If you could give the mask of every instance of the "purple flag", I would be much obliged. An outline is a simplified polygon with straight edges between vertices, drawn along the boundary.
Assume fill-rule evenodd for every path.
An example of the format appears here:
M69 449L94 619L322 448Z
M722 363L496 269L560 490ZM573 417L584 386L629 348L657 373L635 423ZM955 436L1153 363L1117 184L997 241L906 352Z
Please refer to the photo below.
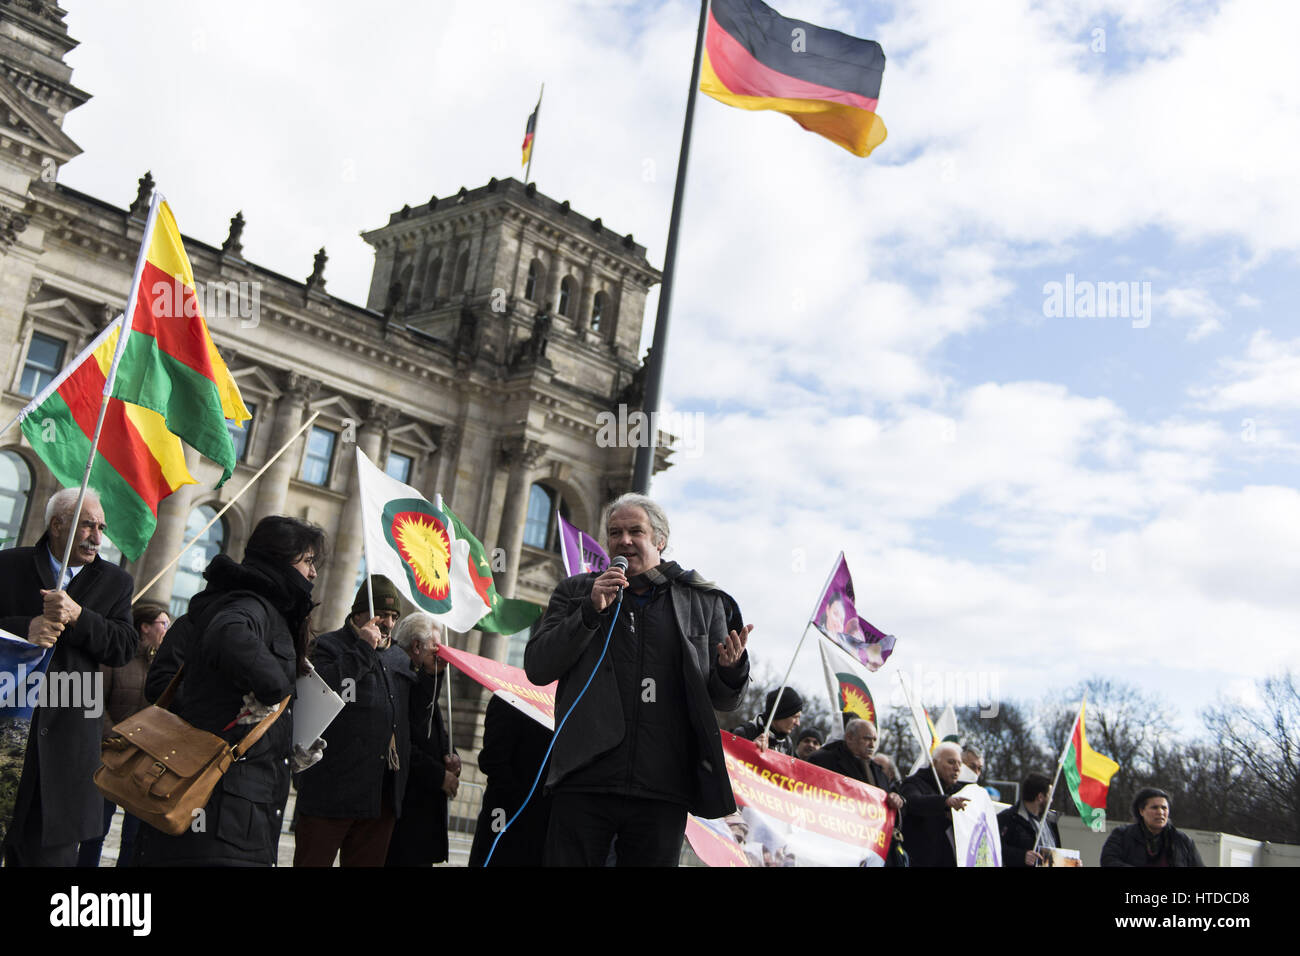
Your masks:
M880 631L859 615L856 610L853 586L846 560L841 551L837 564L815 611L812 622L824 636L874 672L888 659L894 647L895 638Z
M568 522L556 512L560 533L562 554L567 574L571 576L594 571L602 572L610 566L610 558L595 539Z

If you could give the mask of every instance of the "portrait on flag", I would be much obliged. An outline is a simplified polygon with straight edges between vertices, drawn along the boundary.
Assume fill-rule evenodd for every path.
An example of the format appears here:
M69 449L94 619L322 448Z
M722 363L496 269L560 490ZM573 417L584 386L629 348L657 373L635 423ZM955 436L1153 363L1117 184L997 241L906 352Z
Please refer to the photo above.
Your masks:
M5 631L0 631L0 843L10 827L25 758L33 709L39 697L39 689L49 657L47 650Z
M813 622L821 634L871 671L877 671L888 658L894 648L895 638L880 631L859 615L856 609L853 585L846 561L841 551L834 571L823 593L813 617Z

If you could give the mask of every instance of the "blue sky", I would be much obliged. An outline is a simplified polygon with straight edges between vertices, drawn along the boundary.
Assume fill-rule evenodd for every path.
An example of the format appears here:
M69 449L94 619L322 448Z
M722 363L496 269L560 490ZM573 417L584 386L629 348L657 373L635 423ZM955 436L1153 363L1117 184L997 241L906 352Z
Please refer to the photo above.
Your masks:
M1173 699L1193 732L1196 711L1220 693L1249 695L1254 679L1298 664L1300 333L1295 320L1300 197L1293 185L1300 112L1290 40L1300 31L1298 7L1266 2L1172 5L1157 0L872 4L787 0L780 12L879 40L888 58L879 104L890 138L863 161L782 118L699 100L665 386L669 409L698 416L700 444L654 483L674 522L671 556L728 585L755 624L754 657L783 668L837 552L847 552L863 613L898 640L897 667L993 674L1003 697L1028 698L1100 672ZM518 144L542 80L547 84L533 170L539 189L643 242L661 265L698 7L688 1L370 4L364 32L351 3L185 5L67 0L76 83L96 96L65 123L86 152L63 170L64 183L125 206L150 167L188 233L218 244L235 209L244 210L246 257L292 276L307 276L315 249L327 245L329 291L364 303L372 258L357 232L383 224L392 209L519 172ZM1046 317L1044 284L1150 282L1151 325L1136 329L1129 317ZM815 654L804 651L795 681L811 692L821 679ZM162 53L182 64L166 84L148 71ZM892 695L887 665L874 688L881 701ZM149 102L144 136L132 121Z

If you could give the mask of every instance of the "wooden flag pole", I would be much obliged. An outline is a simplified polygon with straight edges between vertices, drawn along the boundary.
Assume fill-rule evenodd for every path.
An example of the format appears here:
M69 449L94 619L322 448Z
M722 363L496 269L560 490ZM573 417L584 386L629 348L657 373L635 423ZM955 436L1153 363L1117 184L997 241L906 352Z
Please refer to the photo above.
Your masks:
M77 537L80 516L97 451L98 445L115 381L115 377L131 333L132 318L138 299L138 292L151 238L155 227L159 205L162 201L161 193L155 190L149 209L139 252L112 362L105 381L99 413L79 493L73 511L58 576L55 582L55 591L63 591L73 544Z
M132 597L133 604L175 564L176 564L189 548L194 545L211 526L215 524L252 485L256 483L275 461L285 453L289 448L314 422L320 414L319 410L314 412L282 446L214 516L187 542L182 547L178 553L143 586Z
M902 670L896 674L904 694L916 733L918 741L924 749L924 735L917 719L914 706ZM928 764L932 771L940 795L944 796L944 788L931 759L926 755Z
M1081 702L1080 708L1072 725L1050 786L1047 795L1047 802L1038 825L1033 851L1037 852L1041 843L1042 835L1047 818L1047 814L1050 809L1056 784L1063 769L1064 762L1071 746L1075 730L1083 713L1086 700L1086 694ZM1023 794L1021 798L1023 803Z

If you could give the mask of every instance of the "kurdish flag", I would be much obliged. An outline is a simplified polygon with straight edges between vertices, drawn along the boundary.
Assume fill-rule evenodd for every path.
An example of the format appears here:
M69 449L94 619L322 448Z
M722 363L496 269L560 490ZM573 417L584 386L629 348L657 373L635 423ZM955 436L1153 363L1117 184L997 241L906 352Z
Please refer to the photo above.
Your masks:
M135 297L136 307L128 323L129 335L113 386L113 397L160 413L169 430L224 469L218 487L234 472L235 450L225 422L230 419L240 426L251 417L211 338L199 306L194 275L170 207L160 199L153 227L146 239L143 265Z
M100 495L105 510L106 536L131 560L139 558L155 529L158 502L183 485L196 482L187 469L180 440L168 430L161 415L149 409L111 398L89 483ZM63 486L78 487L82 480L108 374L123 322L120 315L19 413L21 431L55 477Z
M819 643L828 693L834 712L842 714L852 713L863 719L876 723L878 718L873 698L866 681L867 671L858 661L837 647L823 641ZM831 732L837 735L841 728L835 727Z
M1086 697L1081 705L1064 758L1063 770L1070 793L1084 823L1094 830L1100 829L1105 819L1105 810L1110 780L1120 767L1115 761L1091 749L1088 744L1085 729Z
M491 567L485 548L444 502L443 510L453 524L457 539L469 543L468 574L474 582L475 587L488 604L491 610L476 623L475 627L480 631L509 634L514 634L529 628L534 621L542 615L543 608L528 601L504 598L499 595L495 587Z
M700 90L723 103L747 110L775 110L786 114L804 128L827 138L859 156L866 156L886 138L886 128L876 112L885 60L880 44L783 16L758 0L712 0L701 68Z
M356 451L367 573L386 576L417 609L435 616L446 628L463 633L474 628L479 619L491 610L481 576L474 573L471 544L457 535L457 523L440 500L436 505L426 500L418 491L380 471L358 447Z

